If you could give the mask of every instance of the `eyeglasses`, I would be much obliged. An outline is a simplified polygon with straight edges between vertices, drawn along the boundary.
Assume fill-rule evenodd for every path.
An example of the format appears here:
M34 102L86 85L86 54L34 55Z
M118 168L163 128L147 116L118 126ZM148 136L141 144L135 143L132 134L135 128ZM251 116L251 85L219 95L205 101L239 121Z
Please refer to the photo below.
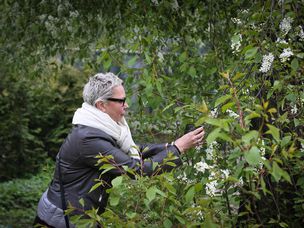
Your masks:
M108 101L111 101L116 102L122 104L123 107L125 104L126 98L121 99L117 98L107 98Z

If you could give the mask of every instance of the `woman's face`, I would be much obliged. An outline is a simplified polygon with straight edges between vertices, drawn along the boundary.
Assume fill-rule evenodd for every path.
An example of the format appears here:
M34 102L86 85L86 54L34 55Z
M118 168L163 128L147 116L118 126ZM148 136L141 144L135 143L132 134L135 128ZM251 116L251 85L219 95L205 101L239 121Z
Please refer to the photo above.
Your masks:
M121 120L125 113L127 108L128 108L128 104L125 102L120 101L126 98L126 96L125 91L123 86L117 86L113 88L113 94L111 98L109 98L114 100L108 100L101 105L102 106L97 106L100 110L108 114L114 121L118 122ZM114 99L119 99L117 100Z

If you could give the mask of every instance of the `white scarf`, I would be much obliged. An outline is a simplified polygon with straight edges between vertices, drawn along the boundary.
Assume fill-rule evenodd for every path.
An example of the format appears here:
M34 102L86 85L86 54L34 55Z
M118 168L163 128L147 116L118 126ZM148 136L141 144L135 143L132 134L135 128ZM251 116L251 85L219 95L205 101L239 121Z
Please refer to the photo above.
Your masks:
M136 159L140 159L140 157L135 144L133 140L129 127L124 117L123 117L119 123L115 122L109 115L105 113L93 106L87 103L83 103L81 108L78 108L74 114L72 124L79 124L99 129L103 131L111 136L116 140L122 151Z

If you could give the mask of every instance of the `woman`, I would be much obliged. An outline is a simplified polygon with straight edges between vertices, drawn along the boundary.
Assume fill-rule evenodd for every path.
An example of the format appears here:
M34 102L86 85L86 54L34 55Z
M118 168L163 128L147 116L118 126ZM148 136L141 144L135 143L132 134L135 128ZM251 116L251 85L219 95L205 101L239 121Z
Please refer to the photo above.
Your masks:
M63 213L67 203L77 208L81 208L87 210L94 208L99 208L99 212L102 213L107 203L107 195L105 187L100 187L89 193L92 186L96 184L96 179L99 178L101 172L96 164L98 159L96 156L100 154L105 156L112 155L116 165L121 166L127 166L144 175L151 175L153 172L153 162L161 163L167 156L170 151L177 158L173 161L177 166L181 164L180 155L184 153L189 149L201 143L203 139L204 133L203 128L199 128L186 134L178 139L173 143L144 145L137 147L133 140L127 123L124 117L128 105L126 102L126 95L121 79L112 73L103 74L99 73L89 79L83 90L83 96L84 102L81 107L75 113L73 119L73 128L62 145L56 159L56 167L52 181L49 187L42 196L39 202L35 224L41 224L51 227L64 227L68 226L73 227L73 225L68 223L68 219ZM121 174L119 169L113 169L101 176L102 180L110 184L112 179ZM161 171L169 171L174 167L170 166L160 166ZM82 198L84 202L84 207L80 205L79 201Z

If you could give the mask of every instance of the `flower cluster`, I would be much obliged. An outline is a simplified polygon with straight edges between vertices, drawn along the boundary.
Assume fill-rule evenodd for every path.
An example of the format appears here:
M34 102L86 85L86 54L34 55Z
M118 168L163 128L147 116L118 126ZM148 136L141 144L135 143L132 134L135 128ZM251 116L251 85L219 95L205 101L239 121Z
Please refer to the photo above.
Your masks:
M214 110L213 108L210 112L209 116L213 118L217 118L218 114L218 110L216 107Z
M177 175L177 179L187 184L191 184L194 183L194 180L189 179L186 173L184 171L182 175L181 173L178 177Z
M194 168L199 172L200 172L204 173L206 169L209 169L210 168L208 164L203 160L199 162L194 165Z
M237 34L239 35L235 35L232 37L231 44L231 49L232 49L234 54L240 51L241 50L239 50L241 46L242 36L241 34Z
M277 38L276 43L283 44L288 44L286 40L279 38Z
M219 144L215 141L211 143L208 147L205 152L206 152L206 159L208 160L212 160L213 158L213 153L216 148L217 150L217 148Z
M172 8L175 10L178 10L179 6L179 5L177 0L174 0L172 4Z
M222 178L227 179L229 177L230 173L231 172L227 169L223 169L225 170L221 170L222 174Z
M300 40L304 41L304 32L302 27L300 25L299 27L299 31L298 35L300 38Z
M217 187L216 189L217 183L217 181L215 180L212 181L206 184L206 194L212 197L212 196L216 196L215 195L218 191Z
M226 113L228 113L229 117L235 118L235 119L239 118L239 115L233 111L229 109L228 110L227 108Z
M282 50L284 51L280 54L279 58L281 59L281 62L287 62L285 61L289 60L290 56L294 55L293 54L292 50L290 49L292 48L286 48Z
M242 23L242 21L238 18L231 18L231 20L234 24L241 25Z
M298 109L296 105L294 105L291 110L291 114L293 114L293 115L297 114L298 110Z
M304 143L301 143L301 146L300 151L303 152L304 152Z
M284 35L285 35L289 32L292 27L291 24L293 21L293 19L289 17L288 17L286 18L285 18L281 21L280 26L280 28Z
M263 73L267 73L270 69L274 60L274 57L272 53L267 54L269 55L264 55L263 58L262 64L259 70L259 71Z
M158 6L159 4L158 0L151 0L151 1L154 5Z

